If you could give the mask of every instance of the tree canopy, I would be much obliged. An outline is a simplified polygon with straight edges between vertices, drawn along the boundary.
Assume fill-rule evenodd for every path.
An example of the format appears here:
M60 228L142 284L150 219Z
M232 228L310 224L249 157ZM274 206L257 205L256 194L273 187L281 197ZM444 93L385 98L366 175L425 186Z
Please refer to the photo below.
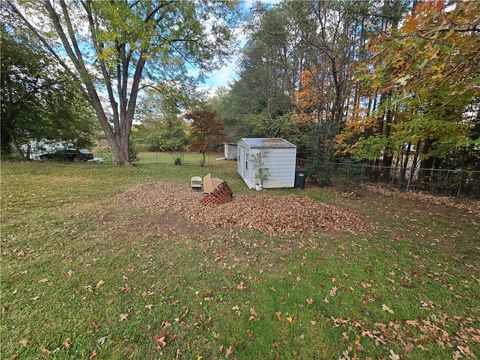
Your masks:
M129 164L128 146L139 93L141 89L163 82L180 84L191 80L187 69L194 67L201 75L214 67L219 59L226 54L231 41L229 24L235 19L233 9L235 4L226 2L208 2L148 0L142 1L99 1L83 0L76 2L61 0L57 2L50 1L19 3L7 0L8 6L29 28L64 69L66 74L83 84L82 90L92 106L111 146L117 162L121 164Z
M247 28L248 36L241 60L239 77L228 90L224 90L212 101L230 137L257 136L282 136L299 146L298 156L309 159L313 167L335 161L352 160L387 169L401 167L404 177L406 167L462 169L480 169L479 132L480 127L479 68L480 29L478 22L479 2L443 1L413 2L400 0L355 2L347 1L284 1L272 6L257 5ZM387 170L383 178L390 178Z
M93 111L79 89L79 84L66 74L51 55L44 51L37 39L31 37L21 25L7 27L4 22L1 31L2 52L1 71L1 112L2 156L9 156L12 152L11 146L13 145L18 155L23 158L25 155L21 149L21 145L33 141L49 140L70 143L77 147L83 147L89 144L97 128ZM9 24L13 24L11 14L3 11L4 19L12 20Z

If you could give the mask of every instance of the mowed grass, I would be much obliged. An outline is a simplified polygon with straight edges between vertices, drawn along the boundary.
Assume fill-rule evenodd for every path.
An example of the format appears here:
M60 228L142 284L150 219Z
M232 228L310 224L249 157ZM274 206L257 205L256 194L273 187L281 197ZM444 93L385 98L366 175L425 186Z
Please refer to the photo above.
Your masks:
M173 154L166 152L141 152L138 157L138 164L158 163L173 164ZM233 164L230 162L215 160L221 158L225 155L222 153L208 152L210 153L206 153L205 160L207 166L212 165L216 166L219 165L224 165ZM201 153L195 152L185 152L183 158L184 164L196 165L200 165L203 157Z
M193 233L185 230L188 219L120 205L115 199L126 188L137 184L161 182L187 183L191 176L211 173L228 181L234 192L252 195L252 202L256 193L247 189L235 171L235 162L211 161L206 169L191 163L179 166L151 161L152 154L142 155L138 166L130 168L90 164L31 163L2 163L1 347L2 358L110 359L115 358L154 359L158 358L203 359L237 358L245 359L330 359L345 356L364 358L387 358L393 354L412 359L451 359L454 353L480 356L479 339L480 286L479 281L480 218L468 212L404 199L384 198L374 194L352 197L328 189L276 190L270 194L302 194L327 203L354 209L362 215L370 225L367 231L359 233L329 232L324 234L270 237L246 231L212 231L200 227Z

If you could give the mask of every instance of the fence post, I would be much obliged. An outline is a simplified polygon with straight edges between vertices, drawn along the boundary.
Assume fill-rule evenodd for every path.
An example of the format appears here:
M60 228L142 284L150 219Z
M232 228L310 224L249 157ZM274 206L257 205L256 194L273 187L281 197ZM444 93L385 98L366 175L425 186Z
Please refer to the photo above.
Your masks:
M460 176L457 192L456 197L460 197L462 185L463 183L463 170L460 169L459 172L460 170Z
M406 190L408 193L410 185L410 181L413 175L412 174L412 168L410 168L410 173L408 175L407 185Z

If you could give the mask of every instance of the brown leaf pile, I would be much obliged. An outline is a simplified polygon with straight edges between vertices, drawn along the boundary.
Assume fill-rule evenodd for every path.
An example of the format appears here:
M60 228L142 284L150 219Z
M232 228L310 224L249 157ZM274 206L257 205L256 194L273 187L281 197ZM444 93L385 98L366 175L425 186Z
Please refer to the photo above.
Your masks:
M269 235L278 234L296 234L321 232L327 230L342 230L355 231L365 229L365 224L356 213L350 210L324 204L305 196L271 196L267 195L245 196L236 196L232 202L216 206L205 206L200 203L203 194L192 190L186 185L162 183L136 186L130 188L119 197L119 201L124 204L140 208L148 208L162 213L167 212L175 212L186 216L193 222L213 229L218 228L238 228L256 230Z

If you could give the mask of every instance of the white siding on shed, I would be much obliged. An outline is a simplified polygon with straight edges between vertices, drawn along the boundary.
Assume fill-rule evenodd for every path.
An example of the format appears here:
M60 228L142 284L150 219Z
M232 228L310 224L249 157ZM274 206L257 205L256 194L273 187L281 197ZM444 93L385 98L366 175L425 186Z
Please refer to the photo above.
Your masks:
M294 187L296 162L296 147L282 139L255 139L248 138L242 139L238 142L237 150L238 154L237 165L237 170L249 188L254 188L257 183L258 165L253 161L253 157L260 153L263 153L263 168L268 169L268 175L266 180L263 185L264 188L285 188ZM264 140L265 146L261 147L262 140ZM269 143L273 146L268 147ZM284 142L284 147L281 146Z
M264 167L268 169L268 178L265 182L263 188L271 188L294 187L296 160L296 148L291 149L269 149L264 156Z

